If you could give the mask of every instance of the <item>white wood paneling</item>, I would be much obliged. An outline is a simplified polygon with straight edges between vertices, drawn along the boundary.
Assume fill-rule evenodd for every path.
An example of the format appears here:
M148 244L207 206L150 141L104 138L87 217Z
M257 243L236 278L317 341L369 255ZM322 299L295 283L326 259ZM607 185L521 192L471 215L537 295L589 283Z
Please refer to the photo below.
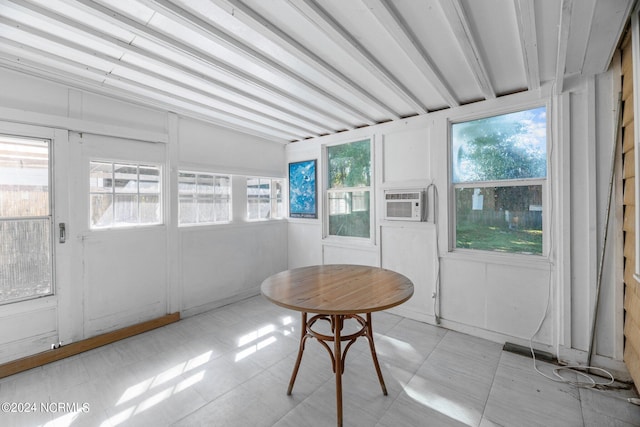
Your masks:
M4 306L0 308L0 324L3 332L0 336L0 363L8 362L28 354L41 352L50 349L52 344L58 342L58 323L57 298L50 297L45 300L30 301L19 303L19 306L11 307Z
M284 220L245 224L243 191L244 175L252 175L285 178L286 168L282 144L196 120L76 89L6 70L0 70L6 87L38 88L42 96L29 95L31 99L15 99L12 91L0 92L0 99L6 107L0 110L0 119L18 120L26 124L0 122L0 131L17 135L35 135L60 139L56 152L56 189L61 193L56 220L67 222L67 242L57 251L68 267L57 271L60 278L55 296L0 307L0 330L13 331L3 341L0 333L0 361L7 361L49 349L52 344L60 341L64 344L176 311L188 315L229 301L258 293L258 286L266 276L287 268L287 228ZM154 162L163 166L165 185L165 224L141 229L89 230L88 163L90 159ZM171 180L182 166L212 172L232 173L236 182L234 193L237 224L224 227L190 228L190 238L185 241L177 224L176 183ZM230 258L218 257L218 263L208 260L209 253L228 254ZM73 130L50 129L32 124L55 124ZM44 113L48 106L41 101L51 102L55 115ZM216 286L210 287L212 277L217 277ZM207 270L213 264L215 271Z
M322 264L322 246L321 242L322 234L322 226L319 221L299 220L289 220L288 225L288 268L296 268L305 266Z
M289 242L297 242L299 250L310 239L318 239L323 248L324 262L373 263L378 252L382 266L405 272L418 284L415 299L398 308L398 312L418 320L434 323L433 301L430 297L434 289L437 264L435 240L439 239L441 265L440 310L442 326L502 342L509 341L525 345L541 325L533 340L535 345L574 362L584 358L588 333L599 230L605 196L594 196L595 187L604 188L608 179L605 165L592 160L602 156L609 141L606 134L612 129L611 104L611 79L615 74L606 73L596 80L582 79L569 95L551 98L552 86L541 86L542 96L523 93L434 113L403 123L397 122L378 125L369 129L369 135L384 143L377 147L374 168L378 174L377 197L386 188L437 183L439 195L437 227L431 223L399 224L384 221L376 210L380 239L372 249L330 239L323 240L309 230L320 231L320 225L289 224ZM470 120L534 107L547 104L549 127L549 188L546 244L550 252L544 256L513 255L467 250L451 250L449 232L450 223L449 160L448 137L450 122ZM620 328L615 303L616 290L607 287L604 314L598 324L601 356L620 367L620 354L616 347ZM288 162L319 155L321 145L360 138L362 130L314 139L308 145L292 144L287 149ZM603 99L601 106L593 103L594 97ZM290 263L301 258L290 253Z
M438 270L435 243L435 227L431 224L422 223L414 224L408 223L406 224L382 225L380 233L381 245L381 267L396 271L408 277L414 285L414 294L410 300L400 306L396 311L405 314L409 312L413 317L434 322L433 317L435 313L434 306L436 301L433 295L436 291L436 281Z
M375 247L369 247L349 246L335 241L332 243L325 242L322 247L323 255L323 259L322 264L350 264L374 266L379 266L379 255Z
M481 262L470 260L452 260L445 257L441 263L441 315L444 320L474 326L478 328L486 328L486 310L487 300L486 277L486 265Z
M239 133L203 122L186 118L181 118L178 123L179 141L179 157L180 167L192 167L223 173L251 175L260 175L276 177L286 177L286 168L282 160L284 153L284 146L278 143Z
M534 266L528 267L508 265L488 264L484 279L485 283L479 285L485 288L486 313L485 311L486 329L526 340L533 337L541 320L545 319L540 331L535 335L534 342L552 346L554 338L552 334L552 329L554 314L547 316L547 300L551 297L550 289L552 285L549 263L543 263L538 267ZM475 285L469 282L470 287Z
M287 249L286 222L273 222L268 224L250 224L239 226L230 226L186 227L181 229L181 262L184 308L185 313L191 314L207 310L233 298L258 294L261 282L268 276L287 269Z
M386 133L382 142L383 148L383 172L382 181L384 186L398 186L415 184L416 182L424 184L430 176L429 157L429 147L428 134L426 128L422 128Z
M85 336L89 337L155 318L167 314L166 258L166 227L153 227L152 229L136 230L97 231L83 240L84 282L84 298Z
M26 355L49 350L51 345L68 336L68 315L59 311L60 301L69 302L60 294L59 289L68 289L70 278L70 246L61 247L54 238L53 265L55 266L53 279L54 295L8 304L0 305L0 355L0 363L12 360ZM54 159L58 156L64 156L68 149L67 132L46 127L12 123L0 121L0 134L24 136L51 140L49 156ZM51 195L53 199L52 225L56 231L58 221L66 221L68 213L68 187L64 179L57 179L54 171ZM59 168L65 171L65 161L61 160ZM59 94L56 89L52 92Z
M167 225L104 229L89 229L89 162L94 160L157 164L163 167L166 157L166 144L160 144L85 134L80 136L80 145L82 152L82 164L78 166L82 179L76 197L77 206L85 212L85 221L79 238L82 246L82 261L84 337L90 337L167 314ZM167 170L162 167L162 188L166 188Z

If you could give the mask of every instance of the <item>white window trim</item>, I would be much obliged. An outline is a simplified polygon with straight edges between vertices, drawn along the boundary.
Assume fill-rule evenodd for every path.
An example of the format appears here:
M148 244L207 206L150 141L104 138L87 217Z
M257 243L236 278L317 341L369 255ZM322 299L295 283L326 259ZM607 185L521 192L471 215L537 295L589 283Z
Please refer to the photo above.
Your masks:
M151 223L132 224L122 225L115 225L103 227L93 227L91 224L91 189L90 184L87 188L88 203L87 208L87 230L92 233L97 232L120 230L142 229L165 226L165 205L164 201L166 189L166 181L164 164L158 162L141 160L127 159L121 159L94 157L89 156L87 167L93 162L117 164L126 164L139 166L150 166L159 168L159 200L160 218L159 222ZM88 183L90 179L90 170L88 170L88 174L86 177Z
M277 198L275 193L274 195L274 182L279 182L282 189L281 202L285 204L285 190L284 192L285 179L282 178L259 176L245 176L245 185L248 189L248 181L252 179L264 180L269 181L269 189L270 213L268 218L249 218L249 193L246 194L246 211L245 220L249 222L278 221L283 220L286 216L285 208L283 205L283 211L281 216L274 216L272 212L277 212Z
M30 136L12 132L10 133L2 132L3 137L11 138L16 140L33 141L40 141L46 143L48 154L48 207L48 211L47 215L8 217L4 218L5 221L16 220L44 220L48 221L50 229L49 235L50 255L51 266L50 271L51 287L48 294L31 295L24 297L0 301L0 306L5 306L17 303L23 303L36 300L49 298L57 296L56 281L56 237L58 231L56 227L54 203L55 199L55 181L53 173L53 168L55 159L54 136Z
M552 164L552 156L554 147L551 122L552 118L551 113L551 99L547 99L515 104L490 110L484 110L469 114L449 117L446 126L448 160L447 164L449 189L448 218L448 254L458 254L476 259L493 259L498 260L521 259L525 261L530 260L540 260L549 261L551 254L551 241L552 225L550 221L553 201L550 192L553 177ZM452 150L452 124L460 123L534 109L540 107L546 107L546 138L547 146L546 152L547 172L545 178L518 179L457 183L453 183L452 162L453 157ZM533 254L460 248L456 248L456 220L455 189L463 186L469 188L473 187L501 186L511 186L504 183L525 182L531 185L537 185L541 183L543 204L542 209L542 220L543 226L542 233L543 245L541 254Z
M176 193L178 209L178 215L176 215L176 222L179 228L188 227L199 227L211 225L220 225L232 223L233 207L233 180L231 174L213 172L198 170L192 170L178 169L177 174L178 184ZM227 177L229 180L229 186L230 190L229 197L229 219L225 221L213 221L189 223L184 224L180 223L180 196L181 194L179 189L180 179L180 173L189 173L197 175L206 175L214 177ZM215 193L213 197L214 202L216 200Z
M364 136L351 138L348 140L343 140L333 143L322 145L322 164L327 166L322 168L322 175L324 183L323 194L323 241L336 244L345 243L356 246L370 246L375 245L376 239L376 229L375 225L376 221L375 212L376 203L375 186L375 135L362 135ZM371 168L370 185L367 187L346 187L333 190L329 188L329 172L328 149L335 146L347 144L364 140L368 140L370 145L370 162ZM329 235L329 192L352 192L354 191L369 191L370 203L370 229L368 238L360 237Z

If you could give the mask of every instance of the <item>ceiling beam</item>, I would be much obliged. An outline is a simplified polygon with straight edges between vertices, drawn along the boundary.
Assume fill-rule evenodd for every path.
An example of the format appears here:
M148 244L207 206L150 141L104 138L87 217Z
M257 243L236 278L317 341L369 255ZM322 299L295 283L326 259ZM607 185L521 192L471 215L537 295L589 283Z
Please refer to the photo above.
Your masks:
M288 0L289 4L303 15L307 20L318 28L362 66L369 71L380 81L395 92L401 99L417 112L422 114L427 112L426 108L420 100L401 82L388 70L343 27L320 6L313 0L304 0L296 1Z
M583 63L581 69L581 74L586 75L600 74L608 69L626 25L632 10L637 1L629 0L618 0L616 1L597 1L593 11L592 18L588 40L588 49L586 49Z
M333 123L332 127L336 130L352 128L351 124L345 121L344 117L320 108L314 103L302 97L288 93L264 80L258 79L213 57L199 49L173 39L159 32L91 0L76 0L76 3L82 4L89 11L126 29L144 39L153 41L170 50L179 56L187 55L191 58L228 76L232 79L255 88L261 92L266 92L275 98L290 104L295 104L308 111L312 111L321 120L325 120L329 123Z
M457 42L461 49L466 62L470 68L477 84L485 99L492 99L496 98L496 94L483 61L482 56L478 47L475 42L473 33L470 26L466 13L460 0L440 0L440 5L455 36Z
M277 76L282 76L300 86L299 90L307 90L315 99L324 98L330 103L332 109L338 110L343 115L348 115L359 121L358 123L351 123L351 125L374 124L375 121L341 99L328 92L313 82L282 66L267 56L227 34L213 25L179 6L167 0L138 0L156 12L166 16L217 44L222 46L232 51L236 54Z
M533 0L516 0L515 4L518 27L528 87L529 90L536 90L540 88L540 81L539 62L537 44L537 38L535 13Z
M174 106L178 104L187 110L194 107L200 111L207 111L208 115L216 118L225 123L230 123L240 127L287 140L294 140L300 138L297 134L257 122L219 108L189 99L154 87L148 86L124 77L112 75L107 71L92 67L85 64L61 57L47 51L10 40L0 36L0 40L4 48L9 48L18 53L18 58L20 63L29 65L33 68L37 68L39 64L47 63L47 73L52 68L78 76L85 74L92 74L102 80L101 84L105 86L114 86L120 88L126 88L129 92L137 94L146 99L153 99ZM30 61L28 57L38 57L37 62Z
M594 16L597 0L581 0L573 4L571 12L571 20L574 24L570 27L570 44L571 48L567 51L566 55L564 75L565 77L581 75L584 65L587 52L590 42L590 37L594 23ZM616 3L613 1L608 1L608 3Z
M562 0L561 9L560 24L558 28L558 45L556 59L555 87L554 94L560 94L563 92L564 78L565 73L569 35L570 31L572 10L573 6L573 0Z
M361 0L375 17L388 34L393 38L402 50L416 66L450 107L460 106L460 104L454 95L452 90L446 82L440 72L401 16L393 5L388 0Z
M352 96L369 105L388 119L399 119L399 114L364 88L359 85L330 64L265 18L240 0L210 0L220 7L229 11L238 20L248 26L262 36L273 42L301 61L321 72L335 84Z
M114 66L119 66L141 72L148 72L154 77L165 81L170 84L177 84L186 90L197 89L181 81L151 71L147 71L135 65L126 59L126 54L133 55L155 64L158 69L170 67L201 83L200 87L214 87L216 94L209 92L201 92L201 93L229 103L237 108L246 108L250 111L260 114L255 107L259 105L264 112L265 117L270 117L283 123L287 126L294 126L305 130L306 135L327 133L327 123L316 123L298 113L281 106L259 98L254 95L233 87L221 81L212 78L205 74L197 72L177 62L139 48L133 44L122 41L101 32L80 22L74 21L64 16L32 4L21 2L21 6L50 20L54 24L59 23L83 34L79 39L91 36L126 53L118 61L99 52L91 51L93 56L102 57L108 61L114 60ZM88 50L78 43L75 43L73 48L88 53ZM36 31L32 26L30 32Z

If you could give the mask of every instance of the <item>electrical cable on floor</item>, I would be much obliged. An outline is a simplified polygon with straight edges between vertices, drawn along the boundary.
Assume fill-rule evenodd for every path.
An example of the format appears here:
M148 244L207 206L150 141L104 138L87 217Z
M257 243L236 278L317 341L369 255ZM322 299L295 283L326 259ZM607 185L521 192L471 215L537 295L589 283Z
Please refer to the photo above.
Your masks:
M551 296L551 273L550 271L548 283L548 295L545 310L535 331L529 339L529 344L532 357L534 370L539 374L546 378L555 382L560 382L583 388L587 388L604 387L613 384L615 380L612 374L603 368L589 366L575 365L567 365L558 367L553 369L554 377L546 374L539 370L537 366L535 352L533 346L533 339L541 329L543 323L547 316L550 304ZM597 371L602 373L609 377L608 382L597 382L588 373L590 371ZM569 371L581 377L586 378L587 381L571 380L564 377L559 373L562 371ZM581 372L586 369L587 373Z

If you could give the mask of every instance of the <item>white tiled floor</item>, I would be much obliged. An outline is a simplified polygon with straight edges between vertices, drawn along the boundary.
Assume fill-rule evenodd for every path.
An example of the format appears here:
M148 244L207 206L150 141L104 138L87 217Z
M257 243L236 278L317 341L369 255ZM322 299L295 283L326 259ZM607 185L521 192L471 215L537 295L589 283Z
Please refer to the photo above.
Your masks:
M335 426L335 385L328 354L317 342L309 339L292 396L285 394L296 356L299 334L299 314L278 307L257 296L159 329L52 364L0 380L0 402L35 403L35 412L21 414L0 412L0 426L269 426ZM502 345L385 313L373 313L377 350L388 391L387 397L382 394L365 340L361 339L349 350L343 382L344 425L349 426L406 427L425 426L640 426L640 407L629 404L625 399L636 395L630 390L604 391L581 389L547 380L533 370L532 359L502 351ZM552 366L538 361L539 368L550 373ZM84 402L88 411L78 410ZM57 409L58 402L69 406Z

